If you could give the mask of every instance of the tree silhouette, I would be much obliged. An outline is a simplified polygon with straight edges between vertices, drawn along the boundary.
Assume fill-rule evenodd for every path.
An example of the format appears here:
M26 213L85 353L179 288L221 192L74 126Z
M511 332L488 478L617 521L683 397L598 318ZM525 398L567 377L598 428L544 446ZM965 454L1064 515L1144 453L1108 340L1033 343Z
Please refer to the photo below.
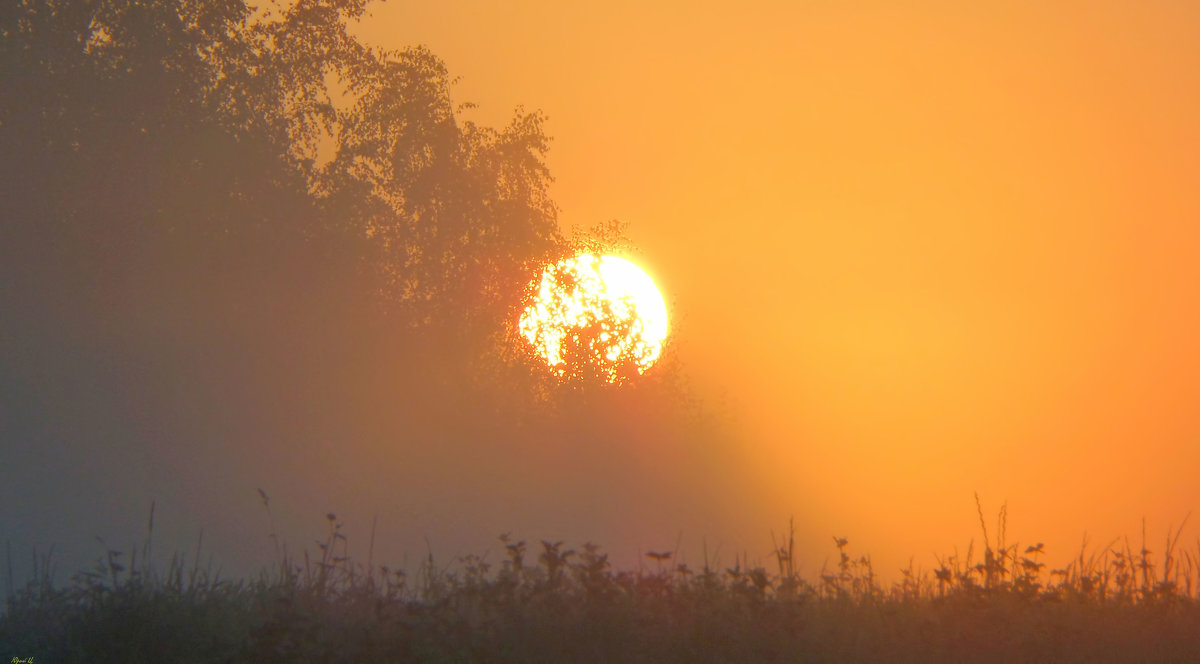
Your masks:
M541 371L515 332L527 285L546 265L582 249L598 254L623 242L619 224L602 225L586 235L563 239L550 197L543 115L518 109L507 126L490 129L465 120L450 98L451 78L442 62L425 48L373 51L348 34L347 25L363 14L366 0L299 0L254 10L242 0L22 0L0 4L0 362L0 389L21 395L46 367L40 358L83 357L59 371L64 382L93 371L97 385L128 379L113 368L112 352L208 396L209 411L230 410L234 401L264 399L262 392L296 395L281 410L339 422L369 388L414 411L523 411L557 400L562 377ZM570 380L589 395L607 391L605 370L590 363L596 334L622 332L597 325L572 339ZM676 390L677 363L661 363L637 382L661 391ZM621 377L636 373L630 358L623 359Z
M364 286L385 297L408 327L430 329L466 342L478 342L501 325L531 268L561 245L543 157L548 144L541 114L518 111L510 125L498 131L460 120L450 99L450 80L442 62L422 47L387 53L370 50L347 33L347 24L364 13L365 0L301 0L255 12L242 0L22 0L0 9L0 152L0 198L6 226L3 257L9 270L22 263L29 281L43 287L70 272L76 278L59 289L68 293L114 269L127 273L156 266L175 276L181 266L236 261L240 270L271 272L273 260L300 256L353 269Z
M515 333L526 285L548 265L581 249L600 254L620 243L619 227L610 224L582 237L562 238L549 188L543 115L517 109L508 125L490 129L465 120L450 98L451 78L440 60L422 47L382 53L359 43L346 29L364 10L365 0L297 0L252 8L243 0L0 0L0 457L13 476L8 495L20 495L17 534L47 522L70 531L91 532L107 510L85 498L152 490L198 506L237 486L349 484L375 501L425 493L429 504L455 502L453 469L476 463L481 492L508 490L513 478L551 477L550 462L529 464L528 458L568 444L605 469L625 466L607 455L677 440L679 450L708 443L718 428L697 419L670 345L653 370L615 389L586 353L602 324L575 339L578 380L565 386Z

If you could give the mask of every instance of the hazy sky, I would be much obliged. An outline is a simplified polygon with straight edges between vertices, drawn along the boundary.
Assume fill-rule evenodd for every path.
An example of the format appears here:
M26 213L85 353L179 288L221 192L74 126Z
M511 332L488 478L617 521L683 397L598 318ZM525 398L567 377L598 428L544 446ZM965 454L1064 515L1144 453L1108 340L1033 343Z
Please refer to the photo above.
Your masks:
M1065 558L1087 532L1095 541L1138 532L1145 515L1154 539L1200 504L1200 294L1200 21L1200 8L1189 2L857 2L617 3L516 2L390 3L375 6L359 34L387 48L426 43L459 77L455 97L481 105L466 117L498 125L520 104L548 114L555 196L566 226L621 218L675 307L677 339L689 370L711 395L726 394L754 443L748 446L761 513L743 515L764 534L792 515L815 553L836 533L891 563L963 545L978 532L972 491L980 492L990 521L1007 500L1011 539L1044 540Z
M974 493L979 492L990 526L1007 500L1010 542L1045 542L1052 567L1076 553L1085 532L1096 547L1122 535L1139 536L1143 515L1156 553L1167 528L1200 506L1200 5L1191 2L391 2L373 6L357 33L371 43L392 49L425 43L459 80L455 101L477 103L464 117L487 125L505 125L518 105L543 110L553 139L548 161L564 228L627 221L639 260L665 291L672 314L673 342L711 417L733 429L698 437L657 417L636 389L619 393L609 411L620 416L597 423L594 414L544 428L545 436L509 439L467 397L447 398L405 377L419 374L389 330L312 283L281 286L278 310L248 312L245 321L212 320L204 295L112 288L113 300L62 312L54 302L28 325L13 317L2 332L38 342L4 349L0 536L10 543L19 573L32 545L55 545L67 571L101 551L93 535L127 551L144 531L153 500L156 510L156 551L195 546L198 531L226 571L272 560L273 527L296 552L324 535L324 513L337 512L360 562L377 517L376 562L423 559L428 544L444 562L489 549L498 561L497 535L596 542L632 565L639 551L672 549L679 540L692 564L702 544L768 562L772 540L794 515L803 574L811 576L833 554L832 535L849 538L852 553L873 555L878 570L887 579L912 556L926 569L979 535ZM318 328L248 351L236 334ZM287 301L285 286L331 300L314 316ZM258 502L256 487L271 494L271 520ZM238 275L217 275L235 293Z

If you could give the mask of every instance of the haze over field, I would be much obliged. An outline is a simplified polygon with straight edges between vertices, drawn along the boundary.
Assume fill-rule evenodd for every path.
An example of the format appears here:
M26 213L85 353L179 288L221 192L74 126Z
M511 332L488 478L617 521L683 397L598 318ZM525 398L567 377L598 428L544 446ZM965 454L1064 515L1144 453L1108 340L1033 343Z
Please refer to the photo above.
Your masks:
M167 98L140 84L116 91L66 76L38 79L13 50L5 51L0 223L0 529L20 574L32 548L52 545L66 572L100 553L94 535L121 549L142 537L153 500L157 551L193 550L199 530L218 563L240 573L273 558L272 529L296 551L323 535L327 511L344 520L353 556L364 558L375 516L375 562L496 551L495 535L600 543L619 564L635 564L640 551L682 548L694 563L702 547L767 559L776 534L795 516L800 562L811 573L831 554L830 535L844 536L887 577L912 557L925 566L976 534L975 490L989 513L1008 501L1009 539L1045 542L1051 561L1073 555L1086 532L1096 545L1138 532L1146 515L1153 542L1200 504L1200 421L1200 129L1200 9L1187 2L925 3L748 3L735 11L714 4L374 3L349 33L388 50L424 44L456 81L440 104L473 102L454 125L509 126L519 105L515 153L545 160L554 183L521 158L514 212L463 255L495 267L494 292L450 269L404 286L405 271L351 269L364 254L376 265L395 260L378 235L323 233L341 223L361 231L387 215L363 201L362 171L333 171L321 205L255 180L276 162L246 162L247 142L183 141L193 125L170 125L139 153L129 143ZM571 233L613 219L628 223L629 254L664 290L673 321L665 363L644 382L539 405L533 366L481 352L514 291ZM79 113L85 161L65 153L65 125L43 124L62 154L18 132L37 115L16 99L59 99ZM143 229L196 212L204 233L147 235ZM233 210L245 234L228 246L204 212ZM423 311L403 289L448 284L459 277ZM179 155L199 155L200 173L166 168ZM405 306L378 308L377 291L392 288ZM455 171L430 176L433 188L460 181ZM446 200L474 201L475 189L455 189ZM431 316L435 333L407 324ZM254 490L270 495L270 520ZM203 112L183 117L207 128Z
M620 217L679 310L681 355L690 372L737 406L757 484L745 488L762 505L760 530L794 513L822 559L832 532L893 563L972 536L973 489L992 510L1006 499L1016 536L1043 540L1061 554L1076 549L1086 531L1096 541L1138 531L1144 515L1159 534L1200 504L1194 470L1200 461L1200 316L1199 133L1193 121L1200 106L1200 10L1188 2L924 3L748 3L735 10L711 3L607 3L603 9L556 3L424 5L397 3L375 7L359 34L381 45L425 42L461 77L456 94L481 104L473 117L496 118L516 103L547 111L554 198L567 225Z

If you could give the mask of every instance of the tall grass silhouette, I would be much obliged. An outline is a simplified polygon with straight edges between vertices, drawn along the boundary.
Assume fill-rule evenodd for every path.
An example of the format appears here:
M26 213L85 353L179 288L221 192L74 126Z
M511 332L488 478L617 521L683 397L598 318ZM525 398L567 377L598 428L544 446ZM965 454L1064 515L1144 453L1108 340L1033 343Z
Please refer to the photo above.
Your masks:
M365 564L351 560L341 521L332 513L325 516L325 536L298 557L289 554L271 528L277 559L251 579L223 579L211 564L200 565L202 536L190 561L176 553L163 571L152 565L153 505L143 546L129 554L106 547L93 568L77 572L65 588L54 585L52 551L36 558L35 576L19 590L10 587L0 622L0 656L51 662L371 662L375 661L448 662L1086 661L1090 662L1195 661L1200 654L1200 590L1196 583L1200 551L1179 546L1185 523L1170 531L1159 554L1149 549L1144 526L1140 548L1123 538L1094 549L1086 541L1062 568L1048 568L1046 546L1007 543L1007 509L1002 507L991 533L976 495L982 540L968 545L965 555L942 556L928 573L908 565L890 585L881 583L869 556L856 553L847 538L832 537L838 562L810 580L799 574L793 522L781 536L771 533L771 569L743 555L726 564L705 549L702 566L692 569L672 552L649 551L638 571L616 571L598 545L543 540L533 546L506 533L499 538L503 557L496 565L474 554L442 566L429 554L413 573L373 563L374 524ZM263 508L270 514L269 497L260 490Z

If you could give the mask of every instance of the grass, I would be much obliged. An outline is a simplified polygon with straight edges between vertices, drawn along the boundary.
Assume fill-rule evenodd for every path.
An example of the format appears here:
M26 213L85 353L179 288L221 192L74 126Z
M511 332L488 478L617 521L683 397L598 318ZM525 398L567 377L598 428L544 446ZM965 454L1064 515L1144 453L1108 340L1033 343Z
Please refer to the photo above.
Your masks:
M1006 512L1002 507L992 540L980 509L983 546L940 559L930 574L907 569L890 586L881 584L868 556L854 555L846 538L833 538L838 563L810 580L797 574L793 529L776 539L768 567L736 558L731 566L707 559L695 570L674 560L672 552L650 552L641 571L615 571L600 548L589 543L574 549L550 540L532 544L502 535L503 558L497 565L472 555L443 568L429 555L415 573L351 561L337 516L327 515L328 533L312 555L293 556L277 545L278 561L250 579L228 580L199 564L199 546L190 566L178 553L163 572L151 565L152 506L146 544L125 563L125 553L109 549L93 568L75 574L69 587L54 587L50 552L37 558L33 581L9 594L0 623L0 659L33 657L40 662L812 662L843 661L950 662L1186 662L1200 658L1200 551L1179 548L1182 527L1169 533L1160 555L1123 539L1093 550L1086 543L1065 567L1047 569L1045 546L1006 543Z

